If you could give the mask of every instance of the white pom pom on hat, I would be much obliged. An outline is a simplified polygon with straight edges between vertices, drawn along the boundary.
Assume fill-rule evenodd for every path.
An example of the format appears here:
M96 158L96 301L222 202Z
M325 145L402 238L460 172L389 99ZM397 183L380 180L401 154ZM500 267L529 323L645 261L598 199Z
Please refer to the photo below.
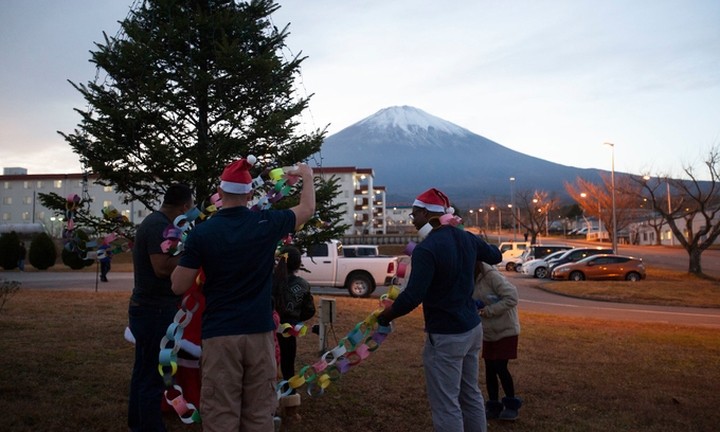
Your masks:
M252 182L253 180L249 170L257 161L256 156L250 155L245 158L242 158L233 162L226 166L221 176L220 188L225 192L235 194L245 194L252 191Z
M424 208L431 212L454 214L454 209L450 204L449 198L441 191L435 188L432 188L418 195L413 204L414 207L419 207Z

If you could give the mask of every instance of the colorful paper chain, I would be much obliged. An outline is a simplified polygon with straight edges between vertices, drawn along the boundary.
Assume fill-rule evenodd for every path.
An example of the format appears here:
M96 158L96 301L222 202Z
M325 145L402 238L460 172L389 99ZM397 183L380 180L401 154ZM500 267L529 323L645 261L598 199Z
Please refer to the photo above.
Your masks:
M299 322L298 324L292 325L288 323L283 323L279 325L276 331L279 334L283 337L289 337L293 336L297 337L306 336L308 328L303 322Z
M174 377L178 368L178 359L177 355L181 347L184 330L199 307L199 301L193 296L186 296L182 301L181 306L160 342L159 363L158 369L166 388L164 395L167 402L176 412L184 424L201 423L201 418L199 410L194 404L188 402L184 397L181 386L175 383ZM187 303L192 298L195 302L192 308L188 310Z
M389 287L388 294L383 294L380 298L380 307L371 313L362 321L356 324L354 328L344 337L340 340L337 346L323 354L318 361L311 365L306 365L301 368L298 373L289 379L278 382L276 389L278 399L289 395L294 391L307 384L307 394L311 396L321 396L332 382L339 380L341 376L370 356L370 354L378 349L392 330L391 326L382 326L377 323L377 316L386 308L390 306L399 294L400 289L394 285Z
M113 232L101 238L90 240L83 240L76 229L74 218L83 200L76 194L70 194L66 200L66 209L65 213L66 225L63 231L64 247L68 251L77 253L82 260L100 260L106 258L107 256L129 251L132 246L131 242L121 234ZM115 222L127 222L127 217L123 216L119 211L112 206L103 207L102 211L104 219ZM101 246L108 246L105 248L101 248Z

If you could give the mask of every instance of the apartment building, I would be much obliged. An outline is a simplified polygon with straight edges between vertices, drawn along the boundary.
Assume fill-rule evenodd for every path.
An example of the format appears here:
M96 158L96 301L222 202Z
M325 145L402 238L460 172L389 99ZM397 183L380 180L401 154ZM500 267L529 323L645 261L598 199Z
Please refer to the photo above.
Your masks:
M134 223L140 223L150 212L141 204L137 202L123 204L122 195L118 193L110 186L104 186L96 183L97 176L88 174L87 178L82 174L27 174L26 168L3 168L3 174L0 178L0 232L14 231L26 234L43 231L55 236L59 236L65 223L63 215L56 215L54 211L43 206L40 201L39 194L55 193L64 198L75 194L81 197L90 197L92 201L89 208L91 214L101 215L103 207L112 206Z
M346 235L381 234L387 233L388 223L386 216L386 190L384 186L376 185L374 181L374 171L369 168L345 167L319 167L314 169L315 174L327 180L333 177L337 178L341 193L336 198L336 203L343 205L344 216L341 223L350 225Z

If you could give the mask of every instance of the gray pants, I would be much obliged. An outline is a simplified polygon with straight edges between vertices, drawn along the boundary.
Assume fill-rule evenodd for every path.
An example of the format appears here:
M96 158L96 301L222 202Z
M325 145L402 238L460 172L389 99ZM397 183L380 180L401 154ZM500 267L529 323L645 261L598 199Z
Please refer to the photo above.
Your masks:
M478 384L479 366L479 354L482 347L482 324L467 332L459 334L434 334L428 333L423 352L423 357L428 397L431 409L433 423L435 432L486 432L487 428L483 397Z

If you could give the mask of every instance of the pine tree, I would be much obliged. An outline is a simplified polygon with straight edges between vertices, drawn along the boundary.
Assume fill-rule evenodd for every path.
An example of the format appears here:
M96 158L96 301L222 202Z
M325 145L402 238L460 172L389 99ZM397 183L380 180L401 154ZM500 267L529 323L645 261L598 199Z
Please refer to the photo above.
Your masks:
M72 133L60 132L86 167L100 177L99 183L113 186L129 200L138 200L151 209L157 208L160 199L171 182L182 182L192 186L200 203L212 195L224 166L232 160L252 154L258 158L258 170L283 166L307 159L319 151L325 134L325 129L298 134L299 116L308 106L309 97L296 97L293 86L305 58L297 54L288 60L282 55L289 27L280 30L272 24L271 14L280 7L271 0L240 2L229 0L147 0L140 3L121 24L121 34L115 37L104 35L104 39L91 54L91 61L106 75L103 82L71 83L87 101L89 110L76 109L83 119ZM317 199L319 213L333 214L329 201L339 192L337 187ZM318 242L341 230L338 219L324 221L329 232L319 232Z

